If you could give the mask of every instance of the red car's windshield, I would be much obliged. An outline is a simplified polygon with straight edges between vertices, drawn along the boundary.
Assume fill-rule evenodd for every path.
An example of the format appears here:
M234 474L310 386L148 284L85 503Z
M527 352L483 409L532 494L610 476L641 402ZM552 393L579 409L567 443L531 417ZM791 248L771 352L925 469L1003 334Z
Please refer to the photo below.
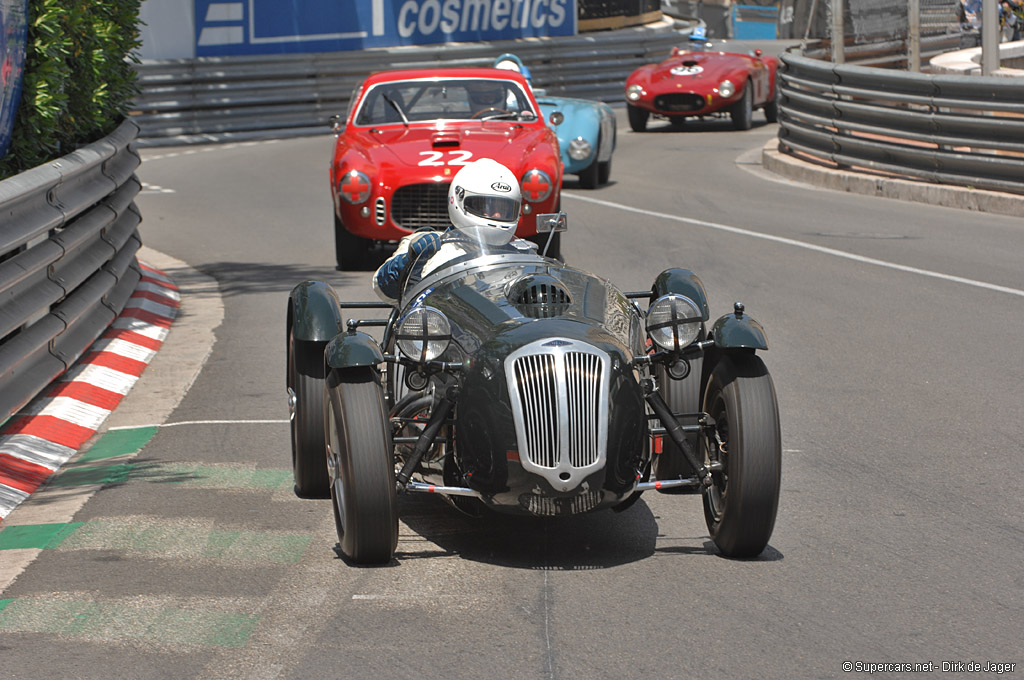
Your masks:
M401 81L376 84L366 94L355 116L354 123L361 126L443 120L502 118L526 119L536 117L528 97L517 82L498 79L465 78L457 79Z

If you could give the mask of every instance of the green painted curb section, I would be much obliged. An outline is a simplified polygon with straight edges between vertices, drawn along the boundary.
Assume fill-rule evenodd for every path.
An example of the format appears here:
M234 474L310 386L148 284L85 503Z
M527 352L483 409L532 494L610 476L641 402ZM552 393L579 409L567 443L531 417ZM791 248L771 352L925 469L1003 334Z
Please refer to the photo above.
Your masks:
M132 518L116 520L104 520L82 523L11 526L0 530L0 550L31 548L71 550L110 550L176 559L204 559L246 563L292 564L299 561L313 539L310 535L223 530L206 527L170 525L162 518Z
M136 453L142 449L156 433L158 428L154 426L108 431L79 459L83 462L88 462L106 459Z
M89 467L73 467L65 470L51 482L52 487L60 487L99 484L122 483L127 481L129 474L136 466L132 464L123 464L119 465L112 465Z
M35 548L40 549L50 549L55 548L80 527L81 523L61 524L17 525L3 528L0 532L0 550Z
M130 639L175 644L229 647L241 647L246 644L259 621L259 616L238 613L162 607L150 605L122 604L42 598L0 600L0 631L7 633L46 633L76 636L94 640L115 641Z
M234 466L208 466L181 464L163 464L146 472L153 479L162 474L167 478L163 481L180 484L189 487L201 488L270 490L293 485L291 470L265 469L254 469L250 467Z

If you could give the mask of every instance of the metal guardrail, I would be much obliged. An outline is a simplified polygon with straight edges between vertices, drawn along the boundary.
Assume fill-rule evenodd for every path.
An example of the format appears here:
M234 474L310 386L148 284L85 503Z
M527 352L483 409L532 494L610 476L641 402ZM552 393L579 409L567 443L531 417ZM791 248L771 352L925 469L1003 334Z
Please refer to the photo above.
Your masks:
M218 141L250 133L301 134L325 131L330 115L345 113L353 89L371 72L399 68L426 68L446 66L488 66L503 52L515 52L531 70L533 85L555 95L611 101L622 101L624 81L635 68L666 57L672 48L685 40L669 21L652 25L560 38L365 50L361 51L245 57L199 58L192 60L145 60L137 67L141 92L135 101L133 118L140 128L140 147Z
M909 177L933 182L1024 194L1024 83L1010 78L919 74L853 65L837 65L790 53L781 56L785 68L780 71L779 151L826 162L836 167L866 170L890 176Z
M111 135L59 159L0 182L0 364L0 423L8 418L72 365L121 312L142 275L134 255L142 244L136 228L142 219L133 201L141 186L134 173L141 159L130 145L137 135L138 126L128 119Z

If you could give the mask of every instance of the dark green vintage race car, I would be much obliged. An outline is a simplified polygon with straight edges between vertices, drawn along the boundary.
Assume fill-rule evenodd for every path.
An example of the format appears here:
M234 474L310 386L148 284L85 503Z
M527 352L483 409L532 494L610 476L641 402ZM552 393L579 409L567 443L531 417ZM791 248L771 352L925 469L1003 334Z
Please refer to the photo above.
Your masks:
M459 255L427 275L408 277L399 304L340 301L331 285L313 280L300 283L290 294L287 317L288 357L287 382L292 418L292 455L297 494L306 497L331 497L342 553L353 563L387 563L393 558L398 536L398 493L437 493L465 512L479 514L483 509L537 516L571 515L602 509L625 510L645 491L701 494L710 535L724 556L751 557L763 551L773 530L779 495L781 447L777 403L772 379L755 350L767 350L765 332L740 304L712 324L702 281L688 269L669 269L654 277L650 291L624 292L597 276L510 244L495 247L446 236ZM563 230L566 217L562 214L537 217L544 230Z

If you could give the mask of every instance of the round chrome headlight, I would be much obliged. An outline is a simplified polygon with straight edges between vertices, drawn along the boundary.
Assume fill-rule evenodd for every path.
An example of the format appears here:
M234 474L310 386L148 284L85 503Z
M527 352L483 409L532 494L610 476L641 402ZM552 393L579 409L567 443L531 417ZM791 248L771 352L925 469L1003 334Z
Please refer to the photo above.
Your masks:
M430 307L421 306L414 309L405 316L399 323L396 336L397 344L402 353L416 361L423 362L435 360L447 349L451 339L451 330L450 323L442 312Z
M553 189L553 185L551 180L547 173L537 168L525 172L521 179L521 193L524 200L532 202L541 202L548 198L551 194Z
M723 80L718 87L719 93L723 98L728 98L732 96L736 91L736 87L731 81L727 80Z
M343 199L352 204L357 205L364 202L370 197L371 191L371 184L367 175L356 170L352 170L343 175L340 180L338 190Z
M646 320L646 329L649 336L656 345L664 350L677 351L691 344L698 336L702 322L702 312L695 302L688 297L676 294L668 294L657 299L649 307Z
M643 87L637 84L632 84L634 85L629 85L626 89L626 98L630 101L636 101L640 99L643 94Z
M591 155L592 148L590 143L581 136L570 141L569 144L568 153L571 158L579 161L584 160Z

